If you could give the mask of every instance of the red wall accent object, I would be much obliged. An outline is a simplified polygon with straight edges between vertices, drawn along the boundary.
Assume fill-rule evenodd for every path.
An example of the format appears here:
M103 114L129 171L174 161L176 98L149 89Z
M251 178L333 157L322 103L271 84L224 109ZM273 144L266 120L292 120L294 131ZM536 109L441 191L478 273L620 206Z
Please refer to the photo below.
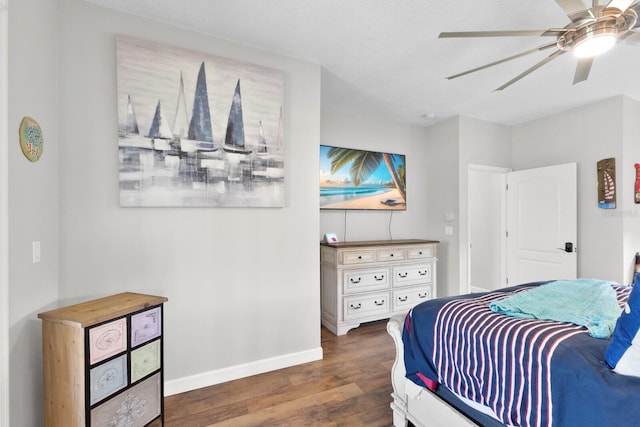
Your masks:
M637 163L634 165L636 170L635 193L635 202L636 204L640 204L640 164Z

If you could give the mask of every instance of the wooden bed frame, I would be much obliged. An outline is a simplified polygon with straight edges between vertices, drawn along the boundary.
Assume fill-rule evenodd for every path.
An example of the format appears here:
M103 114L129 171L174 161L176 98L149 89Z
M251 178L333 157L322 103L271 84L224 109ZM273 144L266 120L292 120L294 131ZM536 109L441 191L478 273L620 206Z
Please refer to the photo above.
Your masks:
M424 388L419 387L405 377L404 352L402 337L402 333L404 322L404 315L398 315L389 319L387 326L387 331L394 341L396 348L396 355L391 374L393 390L391 408L393 412L393 426L398 427L406 427L410 421L416 427L438 426L457 427L475 426L476 424L460 413L434 393Z

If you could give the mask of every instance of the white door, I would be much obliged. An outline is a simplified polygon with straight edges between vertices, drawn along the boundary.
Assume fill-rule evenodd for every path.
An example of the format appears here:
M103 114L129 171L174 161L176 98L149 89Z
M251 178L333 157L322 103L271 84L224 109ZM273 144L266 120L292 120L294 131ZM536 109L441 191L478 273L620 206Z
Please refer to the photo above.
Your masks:
M506 174L511 169L473 165L468 166L468 217L469 221L468 270L468 289L472 292L479 292L493 290L504 287L506 282Z
M577 275L577 164L572 163L562 165L512 172L507 175L507 221L508 227L507 250L507 277L509 285L552 279L574 279Z

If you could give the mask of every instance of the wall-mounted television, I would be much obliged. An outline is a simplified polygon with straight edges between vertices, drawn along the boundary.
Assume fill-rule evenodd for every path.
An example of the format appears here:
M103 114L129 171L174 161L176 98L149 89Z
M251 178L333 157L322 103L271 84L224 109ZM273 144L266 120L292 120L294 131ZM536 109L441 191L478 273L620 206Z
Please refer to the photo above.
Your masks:
M405 155L321 145L320 150L320 209L388 210L406 210L406 170Z

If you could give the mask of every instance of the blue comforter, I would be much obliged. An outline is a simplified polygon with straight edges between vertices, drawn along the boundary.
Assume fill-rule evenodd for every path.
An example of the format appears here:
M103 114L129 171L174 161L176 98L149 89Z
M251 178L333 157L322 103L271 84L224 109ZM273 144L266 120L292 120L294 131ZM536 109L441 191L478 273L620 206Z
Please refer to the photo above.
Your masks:
M505 316L491 312L488 305L492 301L541 284L535 283L483 294L476 294L431 300L417 306L408 314L403 334L406 374L408 378L417 384L426 387L432 382L445 385L459 394L493 408L504 424L552 426L623 426L638 425L640 420L640 406L637 402L640 391L640 379L617 374L611 371L604 362L604 353L610 340L592 338L583 327L558 322L533 319L508 319L502 335L490 331L492 326L504 321ZM460 322L461 302L468 303L474 311L466 321ZM620 307L628 297L629 289L619 286L616 290ZM532 325L531 333L520 334L523 322ZM536 340L540 341L544 338L548 348L540 349ZM549 392L548 400L542 395L543 387ZM523 374L524 370L532 367L535 373ZM536 361L546 361L550 363L536 366ZM450 360L457 359L455 367L451 368ZM549 379L541 388L541 379ZM449 327L457 322L460 328Z

